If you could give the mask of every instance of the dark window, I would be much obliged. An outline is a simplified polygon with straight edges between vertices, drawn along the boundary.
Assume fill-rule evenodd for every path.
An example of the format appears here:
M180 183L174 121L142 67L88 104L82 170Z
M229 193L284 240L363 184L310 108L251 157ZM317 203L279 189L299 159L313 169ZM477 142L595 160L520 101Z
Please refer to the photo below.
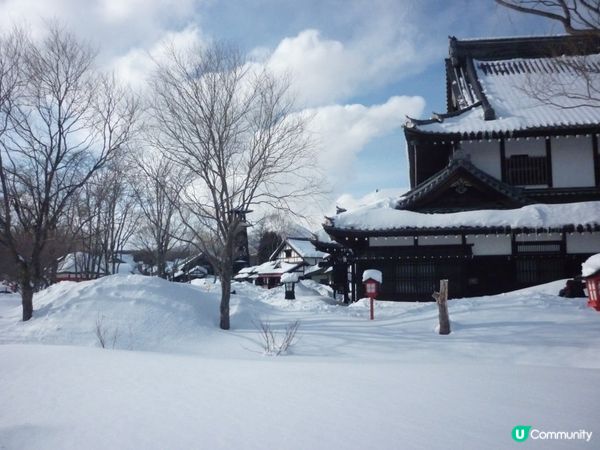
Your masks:
M564 277L564 267L563 260L559 258L545 258L541 259L521 259L516 261L517 278L517 282L526 285L538 284L556 280Z
M287 258L291 258L292 256L292 250L290 249L286 249L285 252L285 257Z
M512 155L506 161L506 171L508 183L514 185L544 185L548 184L548 169L547 158L544 156Z
M431 296L433 292L439 290L439 283L441 279L450 279L450 298L458 297L462 295L462 290L464 267L462 261L444 260L435 260L415 261L406 260L400 261L396 267L395 278L395 293L399 298L426 301L431 300Z

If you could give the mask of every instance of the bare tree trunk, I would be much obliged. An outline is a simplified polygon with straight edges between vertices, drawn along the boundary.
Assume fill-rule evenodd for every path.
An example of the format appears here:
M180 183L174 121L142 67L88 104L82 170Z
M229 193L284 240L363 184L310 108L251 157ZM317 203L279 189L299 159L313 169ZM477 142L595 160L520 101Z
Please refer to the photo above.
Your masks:
M230 306L231 284L232 273L231 266L224 269L220 277L221 285L221 292L220 315L220 328L224 330L230 330Z
M432 296L436 301L438 305L439 315L439 335L447 335L451 333L449 316L447 303L448 293L448 280L440 280L440 292L435 292Z
M27 321L31 319L33 314L33 298L34 290L30 282L25 282L20 285L21 291L22 305L23 321Z

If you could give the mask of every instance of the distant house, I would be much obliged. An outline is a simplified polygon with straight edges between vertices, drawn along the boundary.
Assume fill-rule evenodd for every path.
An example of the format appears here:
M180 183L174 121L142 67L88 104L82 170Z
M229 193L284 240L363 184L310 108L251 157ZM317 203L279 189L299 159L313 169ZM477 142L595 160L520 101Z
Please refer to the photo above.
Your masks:
M173 264L173 265L169 267L169 280L177 282L188 282L195 279L205 278L206 276L214 274L214 270L211 264L205 256L204 254L200 253Z
M135 274L140 272L131 254L123 253L116 255L113 259L106 264L104 258L85 252L74 252L61 257L58 261L55 279L58 281L83 281L100 278L109 274Z
M288 263L284 261L278 260L276 261L269 261L254 267L254 272L250 279L254 279L254 283L259 286L262 286L270 289L281 284L281 276L285 273L301 273L302 267L302 263L300 262Z
M329 272L327 267L321 267L320 265L328 255L327 253L317 250L310 238L298 237L286 238L270 257L270 261L282 261L289 264L301 264L296 271L301 279L312 279L315 281L327 284L329 280Z
M559 36L547 37L466 40L449 39L449 57L445 60L447 112L433 115L430 119L408 119L405 128L410 175L411 190L403 196L352 211L342 212L327 219L324 229L336 244L322 244L320 248L332 251L338 287L354 300L364 295L360 274L367 269L377 269L383 273L381 298L393 300L430 300L441 279L449 279L451 297L493 294L578 275L581 263L600 248L600 95L589 96L589 86L600 86L600 38Z
M310 279L327 284L329 280L329 276L330 268L320 266L327 254L321 251L317 250L309 238L286 238L273 253L268 261L260 265L241 269L233 278L237 281L250 281L260 286L271 288L279 285L281 277L284 273L296 273L300 279Z

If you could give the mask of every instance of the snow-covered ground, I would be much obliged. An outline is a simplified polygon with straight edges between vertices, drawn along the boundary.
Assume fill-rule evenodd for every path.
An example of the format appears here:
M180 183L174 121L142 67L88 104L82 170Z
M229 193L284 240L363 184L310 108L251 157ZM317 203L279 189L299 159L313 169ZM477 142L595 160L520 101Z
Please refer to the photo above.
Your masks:
M0 418L0 449L190 448L277 449L453 448L472 449L513 447L511 432L515 425L529 425L544 431L593 431L592 441L530 441L525 445L542 448L600 448L600 426L597 418L600 401L600 313L586 307L586 299L566 299L555 296L563 282L491 297L449 301L452 335L436 335L437 307L434 303L376 303L375 321L369 322L367 300L348 306L338 305L324 289L309 283L296 287L297 301L286 301L281 287L268 291L243 283L235 283L232 301L232 331L218 330L219 285L207 279L188 286L135 275L118 275L83 283L62 282L35 296L33 320L21 323L18 296L0 295ZM277 335L296 319L300 321L297 342L286 356L270 357L263 354L257 324L268 321ZM101 349L96 334L99 329L110 349Z

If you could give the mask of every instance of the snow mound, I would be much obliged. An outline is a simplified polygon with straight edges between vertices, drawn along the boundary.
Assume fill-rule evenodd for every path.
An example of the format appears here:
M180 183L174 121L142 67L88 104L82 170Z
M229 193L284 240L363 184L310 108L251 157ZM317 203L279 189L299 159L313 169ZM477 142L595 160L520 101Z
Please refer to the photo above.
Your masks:
M68 281L56 284L34 296L34 318L24 323L19 321L21 313L20 306L10 311L11 326L5 332L0 342L36 342L54 344L94 346L100 346L96 331L101 329L108 346L123 349L152 350L169 348L186 342L197 342L204 335L212 333L218 323L218 298L190 285L173 283L158 278L135 275L114 275L95 280L77 283Z

